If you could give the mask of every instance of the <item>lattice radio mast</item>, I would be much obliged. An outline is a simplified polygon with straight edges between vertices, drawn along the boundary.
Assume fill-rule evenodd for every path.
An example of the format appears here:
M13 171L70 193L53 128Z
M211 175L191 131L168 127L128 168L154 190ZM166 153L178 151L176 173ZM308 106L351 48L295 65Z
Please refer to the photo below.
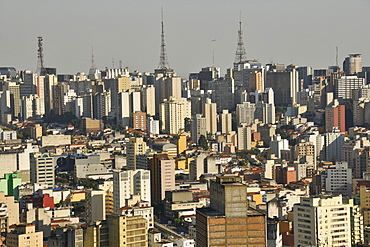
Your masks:
M161 69L169 68L168 57L167 57L165 41L164 30L163 10L163 8L162 7L161 10L161 44L160 59L159 63L158 68Z
M38 51L37 49L38 55L38 62L37 71L40 76L44 76L46 73L46 71L44 63L43 45L43 39L40 35L38 38Z
M246 52L244 46L243 38L242 33L243 35L242 27L241 16L240 19L239 23L238 40L237 48L236 52L235 63L240 64L246 61Z

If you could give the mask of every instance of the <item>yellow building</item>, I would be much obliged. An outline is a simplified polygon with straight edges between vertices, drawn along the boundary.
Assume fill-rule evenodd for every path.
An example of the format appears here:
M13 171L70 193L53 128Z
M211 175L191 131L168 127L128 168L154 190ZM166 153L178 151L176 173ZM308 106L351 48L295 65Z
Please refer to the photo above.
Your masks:
M177 144L177 153L178 155L184 152L187 148L187 136L184 134L180 134L178 135Z
M175 167L176 169L180 169L185 170L186 164L186 160L188 160L184 157L181 157L176 159Z
M185 171L189 171L190 163L190 162L195 159L190 157L184 158L186 157L181 157L176 160L176 167L174 168L179 169L181 169Z
M117 215L112 215L108 217L109 235L109 246L112 247L140 246L144 247L148 247L147 220L140 216L136 216L128 217Z
M262 194L258 193L251 193L250 196L252 197L252 201L253 201L257 204L255 205L259 205L263 204L262 198Z
M72 192L66 200L66 202L70 202L70 203L74 202L78 202L82 201L86 199L85 191L80 191L78 192Z

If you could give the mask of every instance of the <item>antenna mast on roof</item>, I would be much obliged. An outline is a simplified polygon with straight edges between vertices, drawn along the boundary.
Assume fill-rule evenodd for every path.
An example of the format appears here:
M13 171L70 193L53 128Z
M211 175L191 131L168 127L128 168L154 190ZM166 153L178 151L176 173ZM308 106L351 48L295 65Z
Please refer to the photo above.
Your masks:
M238 35L238 41L237 48L236 52L235 63L240 64L246 61L246 52L244 47L243 36L241 17L241 12L240 14L239 28Z
M168 57L167 57L165 41L164 30L163 10L163 8L161 8L161 9L161 46L160 57L160 61L158 67L160 69L162 69L169 68Z
M43 39L40 35L38 38L38 51L37 49L38 59L37 72L40 76L44 76L46 74L46 70L44 64L43 44Z

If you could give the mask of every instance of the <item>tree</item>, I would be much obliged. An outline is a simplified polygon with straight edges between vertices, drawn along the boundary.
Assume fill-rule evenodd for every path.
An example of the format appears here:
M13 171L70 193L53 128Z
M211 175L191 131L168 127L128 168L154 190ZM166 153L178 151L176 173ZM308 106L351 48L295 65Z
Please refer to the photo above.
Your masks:
M203 135L201 135L198 141L199 148L200 147L201 147L205 150L208 150L208 142L205 136Z

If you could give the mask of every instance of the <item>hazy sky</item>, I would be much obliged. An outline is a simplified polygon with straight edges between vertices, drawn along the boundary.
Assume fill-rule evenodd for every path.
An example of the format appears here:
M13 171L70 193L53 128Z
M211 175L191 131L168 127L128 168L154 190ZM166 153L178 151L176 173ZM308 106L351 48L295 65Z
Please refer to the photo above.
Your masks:
M160 34L161 6L164 10L165 32L168 58L170 66L181 76L187 77L189 72L197 72L203 67L212 66L212 51L215 51L215 65L222 68L222 73L234 63L236 48L239 13L242 13L244 41L248 59L258 58L263 64L271 62L287 64L308 65L317 68L325 68L329 65L335 65L335 46L339 48L339 65L348 53L362 53L363 65L370 65L370 0L145 0L4 0L0 0L0 22L2 27L0 34L0 66L13 66L20 70L26 69L37 70L37 36L43 36L44 42L45 66L50 67L57 67L59 73L87 72L91 64L91 47L94 46L95 63L98 68L112 67L112 58L115 62L115 67L119 67L119 61L131 70L152 71L158 66L160 49Z

